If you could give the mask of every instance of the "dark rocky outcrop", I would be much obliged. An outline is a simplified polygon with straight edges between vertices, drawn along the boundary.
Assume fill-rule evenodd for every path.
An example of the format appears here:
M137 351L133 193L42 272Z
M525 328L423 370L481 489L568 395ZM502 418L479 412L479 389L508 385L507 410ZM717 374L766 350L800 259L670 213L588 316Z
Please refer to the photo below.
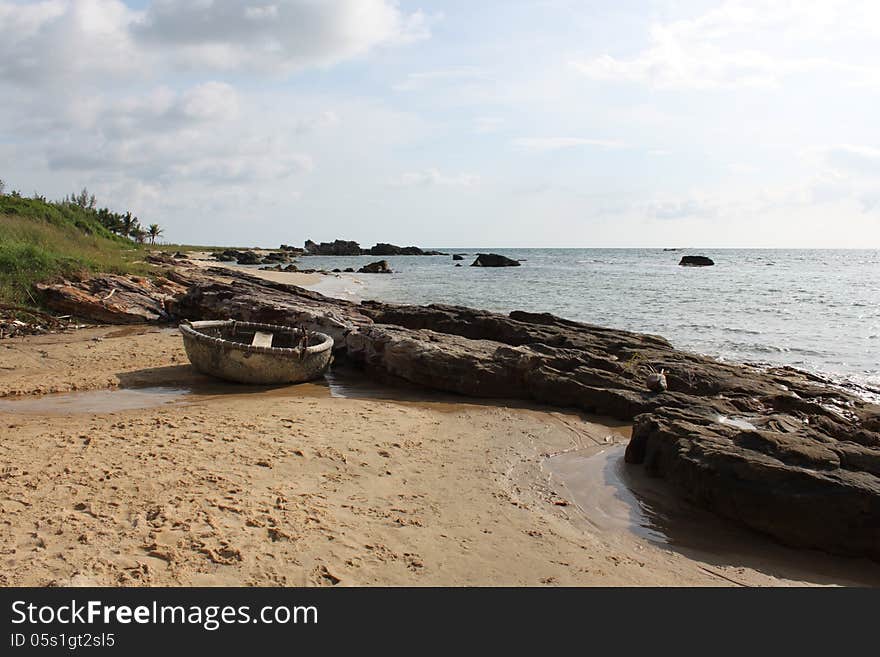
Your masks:
M382 256L389 256L412 255L418 256L441 255L447 255L439 251L425 250L415 246L409 246L403 247L388 243L379 243L368 249L362 249L357 242L338 240L331 243L326 242L318 244L310 240L306 240L305 245L306 255L345 256L363 255Z
M240 308L247 318L262 321L301 321L306 314L314 321L331 312L345 327L343 349L350 360L381 377L393 376L421 386L473 396L528 399L633 421L635 429L626 460L644 464L650 473L666 478L689 499L722 515L791 544L880 558L880 409L816 377L785 368L766 369L730 364L675 349L663 338L578 323L543 314L515 312L507 316L465 308L437 305L419 307L367 302L357 305L323 299L291 288L283 298L292 317L279 316L277 292L263 301L255 289L248 299L241 288L223 291L227 315ZM654 394L646 389L645 380L650 368L665 371L668 391ZM188 305L196 313L203 305Z
M477 254L477 257L471 266L476 267L497 267L520 266L518 261L499 254Z
M263 262L267 264L274 263L287 263L290 259L286 252L272 251L263 256Z
M453 254L452 259L455 261L460 261L464 260L463 255L457 254Z
M505 315L455 306L435 305L420 307L372 302L352 303L226 269L199 271L189 268L173 274L174 282L188 285L188 291L172 303L158 302L182 319L234 318L268 323L297 324L332 335L338 353L378 377L393 377L422 386L476 397L525 399L633 421L633 434L625 460L667 480L689 500L789 544L880 559L880 408L817 376L786 368L763 368L725 363L676 349L661 337L573 322L547 314L516 312ZM665 372L667 391L651 393L644 384L650 371ZM99 295L110 289L104 282Z
M237 258L237 264L242 265L252 265L263 264L264 260L253 251L244 251L240 252Z
M433 250L424 250L418 247L414 246L401 247L396 245L384 243L379 243L364 252L365 255L384 256L395 256L400 255L415 256L447 255L441 252Z
M682 257L679 263L680 266L699 267L708 266L712 266L715 264L713 260L705 256L697 255L687 255Z
M368 274L379 273L388 274L393 273L387 261L381 260L365 265L358 270L358 273L370 273Z
M236 261L242 256L243 252L235 249L224 249L224 250L216 252L212 254L213 259L223 262Z
M305 250L307 255L342 256L347 256L362 255L363 251L357 242L352 241L336 240L331 243L325 242L318 244L310 240L306 240L305 245Z

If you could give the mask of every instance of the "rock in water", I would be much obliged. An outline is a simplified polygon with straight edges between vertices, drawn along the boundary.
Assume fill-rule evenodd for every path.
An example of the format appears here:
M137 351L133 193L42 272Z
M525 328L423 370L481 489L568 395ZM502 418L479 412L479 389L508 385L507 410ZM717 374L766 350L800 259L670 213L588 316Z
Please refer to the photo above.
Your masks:
M393 273L387 261L381 260L365 265L358 270L358 273L386 273L388 274Z
M463 256L458 254L454 254L451 258L455 261L459 261L463 260Z
M518 261L499 254L477 254L477 257L471 266L480 267L497 267L520 266Z
M346 256L357 255L361 255L363 251L357 242L341 240L336 240L331 243L322 242L319 245L311 240L306 240L304 246L308 255Z
M713 260L705 256L694 256L688 255L682 257L679 263L680 266L700 267L707 266L712 266L715 264Z

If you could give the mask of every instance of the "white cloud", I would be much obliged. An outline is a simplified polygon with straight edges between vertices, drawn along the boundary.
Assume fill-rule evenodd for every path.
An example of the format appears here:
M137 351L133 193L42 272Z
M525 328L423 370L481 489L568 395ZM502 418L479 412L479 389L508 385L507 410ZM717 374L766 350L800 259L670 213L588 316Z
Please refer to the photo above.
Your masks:
M545 152L585 146L596 147L608 149L622 148L626 146L621 142L613 140L597 139L570 136L568 137L545 137L521 138L513 140L514 147L521 150L536 152Z
M143 11L132 10L119 0L43 0L32 5L0 0L0 79L22 84L94 82L97 75L152 74L161 69L243 70L284 74L314 66L327 66L362 55L379 46L409 43L429 37L432 19L421 12L404 13L392 0L338 0L334 2L317 2L313 0L277 0L271 3L255 3L251 0L227 0L215 3L211 0L155 0Z
M481 134L486 134L496 132L502 129L505 124L505 119L498 117L479 117L473 120L474 132Z
M667 220L690 218L697 218L704 219L716 216L720 209L718 201L701 197L692 197L677 199L652 201L644 206L644 211L649 215L658 219Z
M851 84L878 84L880 80L876 67L863 60L861 55L847 59L837 48L816 47L818 42L855 35L863 37L876 36L879 16L877 3L830 0L794 2L732 0L725 2L702 15L693 18L653 24L650 29L650 45L631 57L617 57L607 54L570 62L574 69L593 79L647 83L659 88L682 88L701 89L747 87L776 87L787 77L809 73L831 73L840 76Z
M389 181L391 186L405 188L409 187L432 186L471 187L479 184L480 180L479 176L472 174L462 173L450 175L443 174L436 169L432 168L421 171L407 172Z
M821 150L822 159L828 168L840 175L848 176L852 175L872 177L880 176L880 149L866 146L850 145L838 145Z
M809 202L819 204L854 202L862 213L870 213L880 209L880 149L871 146L847 144L840 144L827 147L808 149L801 155L816 168L816 174L807 184L806 192Z
M0 0L0 81L5 80L21 85L58 84L70 84L84 76L120 75L139 70L144 63L127 29L137 15L119 0L45 0L34 4L21 4Z
M478 80L484 80L488 78L487 72L475 67L462 67L439 70L409 73L404 80L392 86L395 91L411 91L420 90L432 84L471 82Z

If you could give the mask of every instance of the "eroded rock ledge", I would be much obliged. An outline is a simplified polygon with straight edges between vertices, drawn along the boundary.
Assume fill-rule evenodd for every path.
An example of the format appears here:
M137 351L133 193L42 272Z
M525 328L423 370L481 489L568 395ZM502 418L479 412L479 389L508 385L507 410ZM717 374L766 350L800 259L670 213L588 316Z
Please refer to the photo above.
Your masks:
M675 349L664 338L568 321L551 315L516 312L506 315L460 307L437 305L419 307L370 302L359 304L329 298L300 288L222 269L205 272L180 271L170 278L177 284L186 284L187 292L164 306L178 318L194 320L230 317L253 321L303 324L333 335L338 352L378 376L398 378L425 387L479 397L508 397L577 408L634 422L634 432L625 459L669 480L680 492L694 502L789 544L880 559L880 408L820 378L788 368L763 368L730 364ZM643 382L651 369L666 369L668 392L648 393Z

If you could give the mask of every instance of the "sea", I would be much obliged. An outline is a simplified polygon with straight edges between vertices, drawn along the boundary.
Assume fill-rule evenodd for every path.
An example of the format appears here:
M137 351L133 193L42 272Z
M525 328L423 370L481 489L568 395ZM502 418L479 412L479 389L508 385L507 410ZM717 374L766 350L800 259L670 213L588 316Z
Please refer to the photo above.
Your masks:
M417 304L456 304L503 312L519 309L534 312L546 312L586 323L661 335L678 347L727 361L790 366L870 388L872 397L880 392L880 250L600 249L487 249L431 247L452 254L467 254L462 261L453 261L452 256L411 256L385 257L395 274L349 275L317 287L349 297ZM301 259L300 267L333 269L359 266L380 259L374 256L342 257L308 256ZM469 266L478 252L498 253L520 261L521 267L485 268ZM683 255L706 255L716 263L709 267L683 267L678 264Z

